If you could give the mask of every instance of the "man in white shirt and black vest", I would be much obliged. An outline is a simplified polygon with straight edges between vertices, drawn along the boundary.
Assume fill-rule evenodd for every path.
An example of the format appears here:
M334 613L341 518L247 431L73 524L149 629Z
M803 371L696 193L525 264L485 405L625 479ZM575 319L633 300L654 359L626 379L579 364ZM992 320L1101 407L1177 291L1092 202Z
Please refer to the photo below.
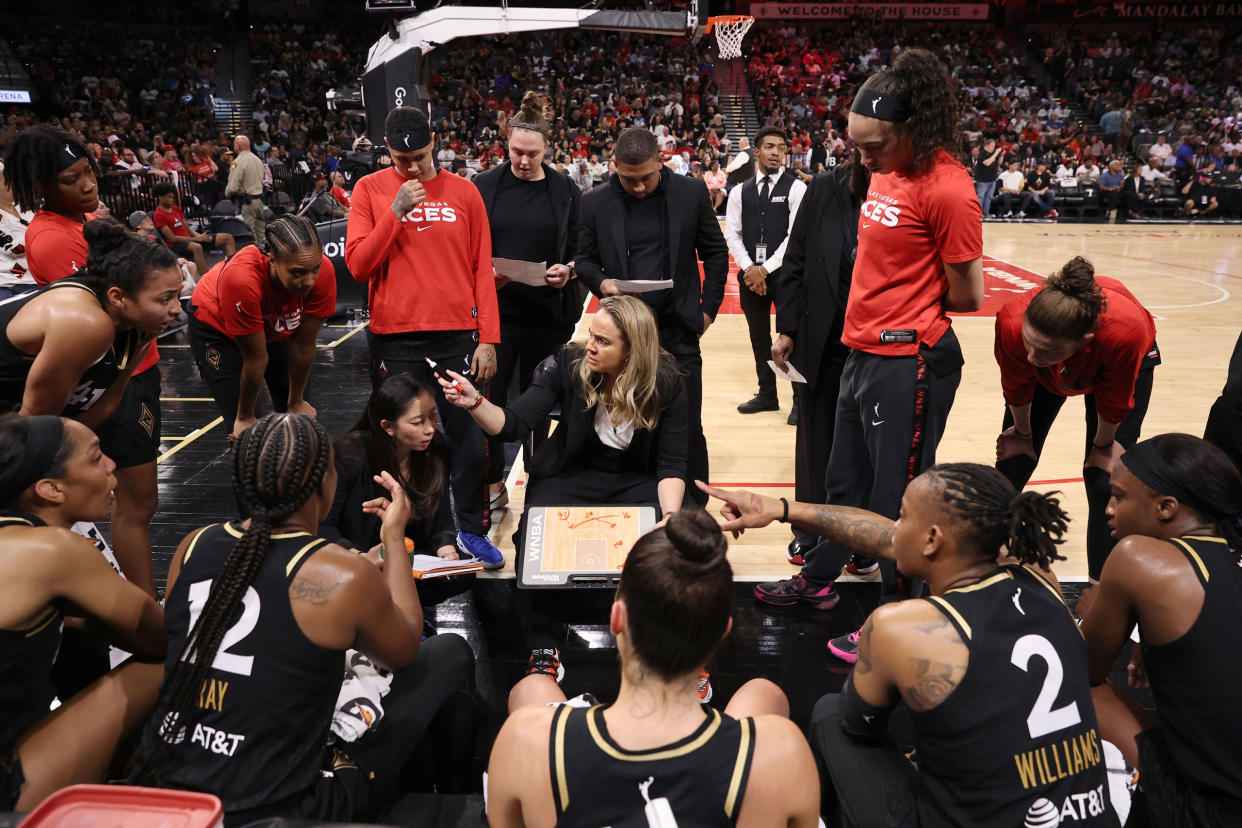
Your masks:
M738 266L739 301L747 322L758 382L758 394L737 407L742 414L779 410L775 376L767 364L771 346L771 314L780 281L780 270L787 244L787 238L807 186L784 167L788 145L784 132L777 128L763 128L754 141L756 161L754 174L729 192L725 236L729 251Z

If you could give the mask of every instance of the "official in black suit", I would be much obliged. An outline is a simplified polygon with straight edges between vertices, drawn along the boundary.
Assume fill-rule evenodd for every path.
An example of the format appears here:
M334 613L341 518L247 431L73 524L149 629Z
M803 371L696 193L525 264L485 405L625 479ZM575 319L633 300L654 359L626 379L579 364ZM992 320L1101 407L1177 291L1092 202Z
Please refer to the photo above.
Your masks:
M674 356L685 377L689 427L688 480L707 480L709 470L706 441L702 429L702 358L698 341L714 320L723 299L728 265L728 250L703 182L671 174L662 164L654 135L643 127L625 129L618 138L614 155L618 173L605 186L594 188L582 198L576 268L581 280L600 297L619 294L616 279L673 280L673 288L638 294L653 311L659 331L660 346ZM687 497L702 505L707 498L692 485L687 485ZM703 278L700 284L699 258L703 263Z
M866 193L868 173L860 164L850 163L816 176L809 185L791 230L784 257L782 282L776 303L776 328L780 335L771 349L772 360L783 367L789 362L807 378L807 383L794 383L795 402L799 409L796 437L795 498L801 502L826 503L826 471L834 435L836 407L842 372L849 349L840 341L857 243L859 207ZM802 563L801 558L820 538L796 528L787 554L792 563Z

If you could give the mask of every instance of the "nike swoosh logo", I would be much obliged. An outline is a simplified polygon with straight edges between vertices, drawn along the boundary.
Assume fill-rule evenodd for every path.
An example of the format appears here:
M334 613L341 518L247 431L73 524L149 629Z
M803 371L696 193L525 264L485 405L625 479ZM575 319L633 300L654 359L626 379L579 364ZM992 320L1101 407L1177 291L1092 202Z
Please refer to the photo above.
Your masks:
M871 424L873 425L871 426L877 426L881 425L887 421L881 420L873 420Z
M871 225L871 223L863 223L862 226L862 228L869 228Z
M430 229L431 225L425 225L417 228L417 232L421 232L427 229Z

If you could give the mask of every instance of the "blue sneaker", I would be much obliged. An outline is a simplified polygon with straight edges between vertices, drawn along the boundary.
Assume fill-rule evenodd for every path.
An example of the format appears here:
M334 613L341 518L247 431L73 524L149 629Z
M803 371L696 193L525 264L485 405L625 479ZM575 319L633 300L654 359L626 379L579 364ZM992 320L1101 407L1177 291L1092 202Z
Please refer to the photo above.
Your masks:
M499 549L486 538L475 534L460 532L457 536L456 544L460 552L481 562L485 570L495 570L503 567L505 562L502 554Z

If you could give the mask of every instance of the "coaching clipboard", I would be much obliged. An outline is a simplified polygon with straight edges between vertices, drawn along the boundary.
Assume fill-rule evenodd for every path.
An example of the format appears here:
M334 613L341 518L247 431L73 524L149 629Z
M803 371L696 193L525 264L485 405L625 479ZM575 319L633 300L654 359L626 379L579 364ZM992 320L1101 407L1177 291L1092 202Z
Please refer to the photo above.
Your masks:
M616 587L627 553L641 535L651 530L657 522L656 508L648 506L547 506L527 509L523 567L519 586L526 588L559 588Z

